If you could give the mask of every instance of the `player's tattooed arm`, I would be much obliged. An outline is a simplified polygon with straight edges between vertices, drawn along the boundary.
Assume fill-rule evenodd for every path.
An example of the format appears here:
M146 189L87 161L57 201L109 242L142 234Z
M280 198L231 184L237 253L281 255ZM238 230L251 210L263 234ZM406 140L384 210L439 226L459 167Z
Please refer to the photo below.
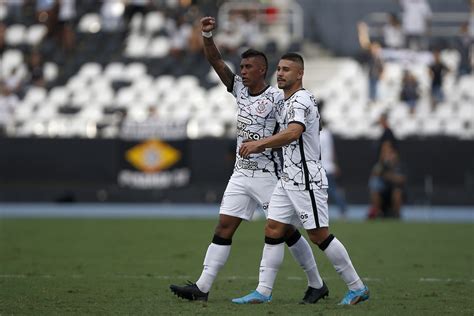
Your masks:
M212 36L203 36L204 49L205 55L207 59L211 65L218 75L221 80L227 88L232 88L231 85L233 84L234 74L230 69L225 63L222 57L213 40ZM211 32L215 29L216 25L215 18L211 17L203 17L201 21L202 32L206 33Z

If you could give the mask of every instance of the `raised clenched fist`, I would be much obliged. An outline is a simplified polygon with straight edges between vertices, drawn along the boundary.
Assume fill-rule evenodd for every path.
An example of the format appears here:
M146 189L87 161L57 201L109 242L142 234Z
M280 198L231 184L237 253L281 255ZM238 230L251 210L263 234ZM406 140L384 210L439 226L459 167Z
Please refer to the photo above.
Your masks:
M205 17L200 20L203 33L204 32L210 32L214 30L216 26L216 21L214 17Z

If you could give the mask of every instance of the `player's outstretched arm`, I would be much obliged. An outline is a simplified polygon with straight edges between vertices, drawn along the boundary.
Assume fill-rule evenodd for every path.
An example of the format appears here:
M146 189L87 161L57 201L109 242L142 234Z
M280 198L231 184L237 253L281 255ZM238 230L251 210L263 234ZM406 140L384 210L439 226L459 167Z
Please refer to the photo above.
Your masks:
M295 123L290 123L287 129L283 130L276 134L272 136L256 141L247 141L242 144L239 151L240 156L247 159L250 154L263 152L267 148L278 148L289 144L298 139L304 131L304 127L302 125Z
M218 75L219 77L226 87L231 88L233 82L234 74L225 63L213 40L211 32L215 29L216 25L215 17L205 17L201 19L201 24L203 35L204 51L207 59Z

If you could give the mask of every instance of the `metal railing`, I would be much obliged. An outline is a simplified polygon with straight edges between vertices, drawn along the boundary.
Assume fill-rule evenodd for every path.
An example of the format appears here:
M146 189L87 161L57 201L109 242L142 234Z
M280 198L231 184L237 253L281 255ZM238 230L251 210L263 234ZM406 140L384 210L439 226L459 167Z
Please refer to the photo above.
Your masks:
M460 34L460 27L463 22L469 22L470 12L434 12L429 21L429 25L426 36L438 38L449 38L457 36ZM363 20L366 21L369 27L370 37L383 37L383 28L389 19L389 13L383 12L375 12L367 15L367 17Z
M273 5L271 2L266 4L247 1L230 1L225 3L220 7L218 15L219 23L222 24L227 23L231 21L231 15L240 12L247 12L252 14L258 23L257 24L259 28L258 31L263 35L268 35L271 37L273 29L278 29L279 32L283 31L290 36L291 40L303 40L303 25L304 21L302 8L297 3L291 2L291 5L283 6ZM276 12L268 13L271 9L276 9Z

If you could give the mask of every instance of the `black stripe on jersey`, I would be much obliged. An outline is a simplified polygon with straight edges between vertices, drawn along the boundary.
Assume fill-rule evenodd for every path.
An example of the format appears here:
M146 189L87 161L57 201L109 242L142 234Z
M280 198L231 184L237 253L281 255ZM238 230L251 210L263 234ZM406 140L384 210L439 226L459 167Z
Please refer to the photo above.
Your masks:
M277 150L273 149L272 148L270 160L272 161L274 165L274 169L275 175L276 175L279 180L281 176L278 172L278 164L276 160L275 159L275 155L278 155ZM272 134L273 135L277 134L279 130L279 123L276 123L275 126L275 128Z
M288 123L288 125L291 124L298 124L302 126L303 128L303 132L306 131L306 127L305 124L299 121L292 121Z
M234 92L233 91L234 86L235 82L235 73L232 78L231 84L228 86L227 87L227 91L230 93Z
M301 160L303 167L305 182L305 190L310 190L309 179L309 173L305 157L304 150L303 136L301 135L299 139L299 143Z
M309 190L310 200L311 198L312 209L315 221L316 227L316 228L320 228L319 220L318 215L317 205L315 199L313 190Z

